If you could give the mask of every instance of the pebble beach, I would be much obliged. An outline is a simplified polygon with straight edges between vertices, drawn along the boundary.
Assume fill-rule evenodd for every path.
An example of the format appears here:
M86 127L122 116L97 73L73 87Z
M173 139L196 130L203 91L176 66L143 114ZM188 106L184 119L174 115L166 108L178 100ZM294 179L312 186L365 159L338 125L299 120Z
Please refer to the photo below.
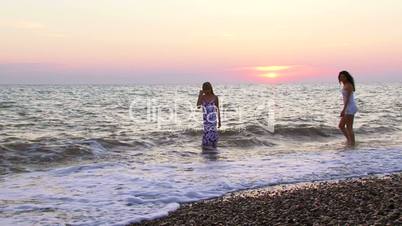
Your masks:
M163 218L131 224L131 226L138 225L402 225L402 173L383 176L372 176L361 178L346 179L337 181L317 182L263 188L232 193L219 198L184 204L177 210Z

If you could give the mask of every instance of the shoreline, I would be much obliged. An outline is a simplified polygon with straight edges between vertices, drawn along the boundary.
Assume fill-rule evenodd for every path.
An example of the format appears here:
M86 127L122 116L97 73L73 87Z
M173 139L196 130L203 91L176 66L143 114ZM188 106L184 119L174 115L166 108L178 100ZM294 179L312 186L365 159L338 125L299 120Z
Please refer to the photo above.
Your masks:
M402 172L394 172L394 173L342 179L326 181L304 182L293 184L278 185L233 192L220 197L182 204L177 210L171 212L165 217L128 224L132 226L139 225L290 225L338 225L354 225L358 224L371 225L402 225Z

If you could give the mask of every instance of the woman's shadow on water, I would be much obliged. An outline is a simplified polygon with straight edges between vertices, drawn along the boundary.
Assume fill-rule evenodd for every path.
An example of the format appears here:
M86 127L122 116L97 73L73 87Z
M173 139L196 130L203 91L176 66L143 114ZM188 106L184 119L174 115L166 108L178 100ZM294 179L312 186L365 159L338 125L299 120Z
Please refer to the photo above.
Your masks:
M217 161L219 158L219 152L217 148L202 147L202 151L201 153L203 157L207 160L212 161Z

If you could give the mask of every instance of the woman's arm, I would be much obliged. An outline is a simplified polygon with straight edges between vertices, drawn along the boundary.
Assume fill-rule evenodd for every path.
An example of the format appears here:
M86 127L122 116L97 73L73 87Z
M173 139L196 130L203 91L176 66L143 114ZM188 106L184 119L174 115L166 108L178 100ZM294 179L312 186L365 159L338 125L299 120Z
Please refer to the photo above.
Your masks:
M222 127L221 126L221 118L220 113L219 100L217 96L216 97L216 104L218 116L218 128Z
M347 92L346 97L345 96L346 100L344 102L344 107L341 113L341 117L343 117L345 114L345 112L350 100L350 97L353 91L352 91L353 89L351 85L350 84L346 84L344 88Z
M197 103L197 107L199 108L202 104L203 91L201 89L199 92Z

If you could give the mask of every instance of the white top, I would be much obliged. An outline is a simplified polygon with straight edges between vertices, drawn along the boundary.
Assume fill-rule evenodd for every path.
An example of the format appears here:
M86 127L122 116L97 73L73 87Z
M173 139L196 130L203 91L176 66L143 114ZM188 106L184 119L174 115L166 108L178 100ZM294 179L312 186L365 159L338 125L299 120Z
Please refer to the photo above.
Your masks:
M354 96L354 92L352 92L349 97L349 100L348 105L347 105L345 114L350 115L354 115L357 111L358 110L356 104ZM344 89L342 89L343 100L345 104L346 103L346 99L348 94L348 91Z

